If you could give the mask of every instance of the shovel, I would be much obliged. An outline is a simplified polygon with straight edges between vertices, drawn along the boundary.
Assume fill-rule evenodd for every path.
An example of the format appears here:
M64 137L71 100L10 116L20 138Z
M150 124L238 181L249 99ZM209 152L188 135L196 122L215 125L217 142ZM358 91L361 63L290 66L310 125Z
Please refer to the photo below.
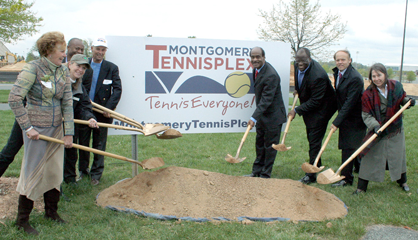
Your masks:
M272 146L275 150L282 151L286 151L291 149L291 147L286 147L284 143L286 137L290 124L290 122L294 119L289 117L287 121L286 126L282 140L282 142L281 143L276 145L274 144L272 144ZM298 99L298 95L297 93L294 97L293 105L292 106L291 110L294 110L296 103Z
M225 156L225 160L231 163L239 163L245 160L246 158L247 157L242 158L238 158L239 156L239 154L244 143L248 134L252 127L251 125L248 125L247 129L242 139L238 149L235 157L234 157L229 154L227 154L226 158Z
M173 139L177 138L182 137L182 134L178 131L173 129L169 129L167 130L161 134L158 135L157 133L156 137L159 139Z
M124 119L117 115L115 115L111 113L111 117L127 123L138 128L137 130L142 133L146 136L154 135L158 133L162 132L168 129L169 129L169 127L162 124L146 124L144 128L140 128L139 123L137 124L130 122L125 119ZM92 109L95 111L101 113L105 112L105 111L95 108ZM118 125L109 124L107 125L112 125L107 127L111 128L115 128L116 127L113 127ZM129 129L123 129L126 130L137 131L132 129L136 129L134 128L126 127ZM85 123L80 123L83 124ZM105 123L100 123L103 124Z
M92 105L96 108L109 113L122 119L124 119L124 122L126 122L136 127L143 129L144 127L143 125L136 121L123 115L112 110L102 106L92 101L91 100Z
M340 176L340 174L343 168L347 166L348 162L349 163L368 146L378 135L375 133L355 152L339 167L336 173L334 173L332 169L327 169L327 170L320 173L317 177L317 182L321 184L329 184L340 181L341 180L345 178L344 176ZM386 129L404 110L410 106L411 102L412 101L408 101L405 105L378 130L378 132L380 132Z
M133 163L140 165L143 169L152 169L157 168L163 166L165 164L162 158L156 157L152 157L154 158L147 159L141 162L121 156L115 154L109 153L103 151L88 147L76 144L73 143L73 147L76 148L86 151L92 152L97 154L114 158ZM43 140L57 143L62 144L64 144L64 141L54 138L39 134L39 139Z
M330 133L328 135L315 160L313 165L310 164L306 162L302 164L302 170L307 173L316 173L321 171L324 167L325 166L317 167L317 163L318 164L320 158L326 147L332 135L336 130L337 129L331 129Z

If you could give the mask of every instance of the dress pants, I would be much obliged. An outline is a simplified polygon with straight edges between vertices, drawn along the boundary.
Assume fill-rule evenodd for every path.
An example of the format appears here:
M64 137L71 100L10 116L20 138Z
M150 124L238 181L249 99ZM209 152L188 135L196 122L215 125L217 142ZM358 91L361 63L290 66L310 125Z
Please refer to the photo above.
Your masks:
M6 144L0 153L0 177L2 176L7 169L9 165L13 162L15 156L19 151L23 145L23 137L21 128L17 121L15 120L8 140Z
M106 146L108 130L109 129L101 127L97 129L93 128L85 127L80 127L79 134L79 143L85 146L89 146L90 138L92 134L92 147L99 150L104 151L106 150ZM100 180L101 177L104 170L104 156L102 155L94 154L94 159L90 171L90 175L92 179ZM84 150L79 150L79 171L82 173L89 173L89 164L90 152L82 151Z
M347 183L352 184L353 182L353 167L356 161L357 163L358 161L358 157L357 157L351 161L351 162L347 164L347 166L342 169L341 174L341 175L346 177L342 180L345 180ZM358 149L342 149L342 165L354 152Z
M257 136L256 137L256 158L253 164L252 172L255 176L259 176L263 178L270 178L275 159L278 151L272 148L272 144L279 144L280 140L281 130L282 125L280 125L276 128L272 129L270 128L266 128L261 122L257 122L256 129Z
M76 182L76 164L78 159L77 150L76 148L65 148L64 163L64 179L65 183ZM74 124L75 128L75 133L73 137L73 143L77 144L78 142L80 125L78 124Z
M321 148L323 139L327 129L327 125L325 123L325 125L313 128L308 128L306 129L307 137L309 144L309 162L312 166L313 165L318 154ZM306 173L306 175L310 177L312 179L316 179L316 173ZM320 167L322 163L321 162L321 157L318 162L317 167Z

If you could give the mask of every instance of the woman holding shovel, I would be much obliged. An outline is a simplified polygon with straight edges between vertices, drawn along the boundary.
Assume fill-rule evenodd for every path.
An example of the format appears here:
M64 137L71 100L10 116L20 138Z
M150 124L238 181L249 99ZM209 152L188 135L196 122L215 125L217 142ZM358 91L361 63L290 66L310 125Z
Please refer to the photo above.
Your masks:
M370 68L369 78L372 82L363 94L362 99L362 118L370 133L365 137L367 138L376 133L378 136L360 155L364 156L361 163L357 190L352 194L357 194L366 192L369 181L383 182L386 168L389 170L392 181L396 180L400 187L405 191L410 191L407 184L406 169L405 139L401 115L396 119L383 132L378 129L388 120L400 110L400 106L405 104L411 99L410 107L415 105L415 99L406 98L406 94L401 83L394 80L388 80L386 69L383 64L377 63Z
M88 120L90 128L98 128L96 119L92 111L92 105L90 99L86 90L82 82L82 78L86 70L91 68L88 59L85 55L79 54L74 54L68 63L64 64L69 70L72 89L73 101L74 117L75 119ZM65 148L64 167L64 181L67 183L76 184L76 164L78 157L76 148ZM73 143L78 143L78 126L79 125L75 124L75 134L73 138Z
M24 155L17 190L20 194L18 202L18 211L16 226L30 234L38 235L37 231L29 223L29 216L33 208L34 201L43 195L45 204L45 218L61 223L65 223L57 213L60 196L60 187L63 177L63 166L64 146L39 140L41 134L51 137L62 139L66 148L71 148L74 133L73 118L72 95L68 69L61 64L65 56L66 44L63 33L57 32L48 32L41 36L36 43L41 58L25 65L10 92L8 102L23 132L24 148ZM21 101L26 97L27 101L25 106Z

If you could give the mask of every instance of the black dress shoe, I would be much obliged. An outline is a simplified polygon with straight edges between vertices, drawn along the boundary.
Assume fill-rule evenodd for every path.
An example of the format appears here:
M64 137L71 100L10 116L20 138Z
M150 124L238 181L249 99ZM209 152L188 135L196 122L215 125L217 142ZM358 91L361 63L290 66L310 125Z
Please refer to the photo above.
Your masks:
M404 191L409 192L410 190L409 186L405 183L403 184L400 185L400 186Z
M306 184L315 183L316 181L316 179L312 178L307 175L304 176L304 177L299 180L299 182L303 182L301 183Z
M245 177L257 177L259 176L253 173L246 175L242 175Z
M360 189L356 189L352 194L353 195L358 195L366 193L365 192L365 191Z
M348 185L352 186L351 185L353 184L345 181L346 180L342 180L338 182L331 185L331 187L344 187Z

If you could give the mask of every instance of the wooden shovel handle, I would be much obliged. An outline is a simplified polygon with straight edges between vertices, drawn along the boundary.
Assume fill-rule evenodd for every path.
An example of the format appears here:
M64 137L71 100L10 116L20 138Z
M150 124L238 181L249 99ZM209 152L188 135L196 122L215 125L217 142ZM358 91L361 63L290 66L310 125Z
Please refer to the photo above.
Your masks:
M111 117L121 121L129 124L138 128L142 128L143 129L141 126L143 125L140 125L135 122L131 122L125 119L111 113ZM94 107L93 106L92 110L100 113L103 114L105 111L102 110Z
M343 168L348 164L370 144L378 135L375 133L355 152L341 165L335 174L335 175L339 175ZM411 100L409 100L401 109L384 124L378 131L379 132L383 131L384 130L406 109L410 106L411 102Z
M137 128L128 127L115 125L113 124L109 124L105 123L97 122L97 125L100 127L111 128L125 130L131 131L135 131L139 132L144 133L143 131ZM89 125L89 121L82 120L76 119L74 119L74 123L86 125Z
M290 125L290 122L294 119L289 117L288 118L285 129L284 134L282 139L281 144L284 144L285 139L289 129ZM298 95L297 93L294 97L294 99L291 110L294 110L295 107L298 99Z
M317 165L321 156L325 149L332 135L336 130L337 129L332 128L328 135L317 156L314 162L313 166L317 167Z
M237 151L236 158L238 158L239 154L244 143L249 133L249 132L252 128L252 126L250 125L248 125L243 137L240 143L239 147Z
M76 144L73 143L73 147L76 148L86 151L92 152L97 154L110 157L137 164L143 167L141 163L135 160L131 159L121 156L115 154L109 153L103 151L88 147ZM39 139L41 139L47 141L53 142L61 144L64 144L64 141L54 138L39 134Z
M126 119L128 121L137 123L143 130L145 128L138 122L121 114L116 112L112 110L102 106L92 101L93 102L91 102L93 106L106 112L110 113L115 116L117 116L121 118Z

